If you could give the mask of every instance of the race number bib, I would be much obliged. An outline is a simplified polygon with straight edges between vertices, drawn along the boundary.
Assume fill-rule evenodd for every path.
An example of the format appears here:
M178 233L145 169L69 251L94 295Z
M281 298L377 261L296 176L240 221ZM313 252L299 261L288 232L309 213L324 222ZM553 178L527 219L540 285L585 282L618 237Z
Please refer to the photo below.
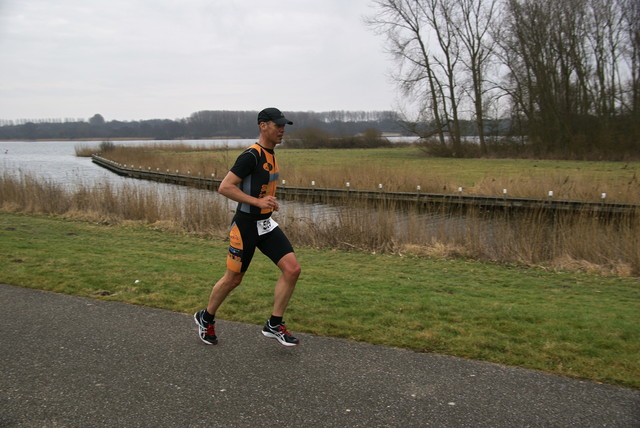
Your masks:
M272 219L273 218L267 218L269 219L261 220L257 221L257 227L258 235L263 235L268 233L274 230L278 225L279 224Z

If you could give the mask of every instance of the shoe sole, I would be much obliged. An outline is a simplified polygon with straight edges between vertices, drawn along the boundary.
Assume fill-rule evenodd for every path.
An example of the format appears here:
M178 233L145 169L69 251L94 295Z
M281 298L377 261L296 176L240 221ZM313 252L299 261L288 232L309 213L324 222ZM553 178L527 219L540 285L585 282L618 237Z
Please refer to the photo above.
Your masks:
M208 345L215 345L219 344L217 338L215 342L211 342L204 340L200 334L200 331L201 325L199 322L197 318L197 312L193 317L194 321L198 327L198 336L202 342Z
M281 345L289 347L297 346L300 343L291 343L285 342L278 336L272 333L268 332L262 331L262 333L265 337L272 338L276 339Z

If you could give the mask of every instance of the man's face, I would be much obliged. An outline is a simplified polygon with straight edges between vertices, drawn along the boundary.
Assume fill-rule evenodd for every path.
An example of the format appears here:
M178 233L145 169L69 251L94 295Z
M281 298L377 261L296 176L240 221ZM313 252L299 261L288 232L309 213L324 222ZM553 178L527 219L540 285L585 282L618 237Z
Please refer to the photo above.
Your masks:
M283 137L285 128L285 125L278 125L274 122L270 121L271 122L262 122L260 125L261 130L266 140L273 144L274 146L282 142Z

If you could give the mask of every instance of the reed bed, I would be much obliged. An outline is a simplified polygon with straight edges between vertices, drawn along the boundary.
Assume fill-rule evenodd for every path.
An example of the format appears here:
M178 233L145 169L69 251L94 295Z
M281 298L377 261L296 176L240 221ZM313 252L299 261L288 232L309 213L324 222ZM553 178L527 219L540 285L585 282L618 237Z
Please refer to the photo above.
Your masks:
M237 155L238 150L225 147L219 148L213 148L202 145L190 145L183 143L162 144L158 143L149 143L138 146L121 146L113 144L101 145L99 150L81 145L76 147L76 156L89 157L94 154L99 153L103 156L118 163L140 169L150 169L156 171L185 174L204 177L219 176L226 173L230 168ZM229 156L234 153L233 159Z
M290 186L329 188L345 188L348 182L351 189L376 190L381 186L385 191L416 192L419 186L421 192L450 194L457 193L491 196L505 196L531 198L546 198L551 190L555 199L590 201L602 201L603 195L608 202L640 203L640 162L590 162L484 159L455 159L425 158L417 148L403 148L323 150L319 149L279 149L278 156L282 178ZM119 163L141 169L147 169L205 177L222 177L228 170L242 149L195 147L180 143L172 144L147 144L139 146L112 146L103 156ZM93 151L80 147L76 150L79 155L89 156Z
M116 187L109 184L91 187L79 183L73 190L50 182L35 179L27 174L17 176L6 173L0 178L0 209L6 211L67 216L105 223L121 223L127 221L136 221L172 231L191 233L206 236L219 236L227 226L229 206L213 193L191 188L175 188L168 190L133 184L124 184Z
M633 215L612 219L604 219L583 213L549 215L542 211L516 215L468 211L462 215L444 212L430 213L402 210L392 206L376 206L353 200L343 206L335 207L319 217L316 207L282 201L283 208L277 218L295 245L322 248L355 249L374 253L385 252L422 257L459 257L505 263L513 263L554 269L581 270L596 273L624 276L640 276L640 219ZM5 173L0 178L0 209L11 212L39 213L72 217L105 223L140 222L154 228L225 240L234 206L214 192L180 187L171 188L133 184L118 186L105 185L90 187L79 185L71 189L24 175L16 176Z

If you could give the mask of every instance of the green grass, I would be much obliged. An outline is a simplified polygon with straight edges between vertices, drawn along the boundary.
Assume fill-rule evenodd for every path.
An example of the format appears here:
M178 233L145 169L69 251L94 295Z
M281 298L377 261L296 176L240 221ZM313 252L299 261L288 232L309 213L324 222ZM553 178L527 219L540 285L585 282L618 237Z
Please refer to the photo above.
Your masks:
M540 269L462 260L435 259L299 248L297 252L303 271L287 314L287 320L291 330L518 366L640 389L640 327L640 281L636 278L606 277L573 272L553 272ZM212 285L223 272L227 244L222 240L211 240L163 232L135 224L112 226L51 217L0 213L0 282L95 298L120 301L189 313L205 306ZM220 318L258 324L263 323L272 306L272 291L278 270L264 257L258 254L242 285L233 292L217 314Z

